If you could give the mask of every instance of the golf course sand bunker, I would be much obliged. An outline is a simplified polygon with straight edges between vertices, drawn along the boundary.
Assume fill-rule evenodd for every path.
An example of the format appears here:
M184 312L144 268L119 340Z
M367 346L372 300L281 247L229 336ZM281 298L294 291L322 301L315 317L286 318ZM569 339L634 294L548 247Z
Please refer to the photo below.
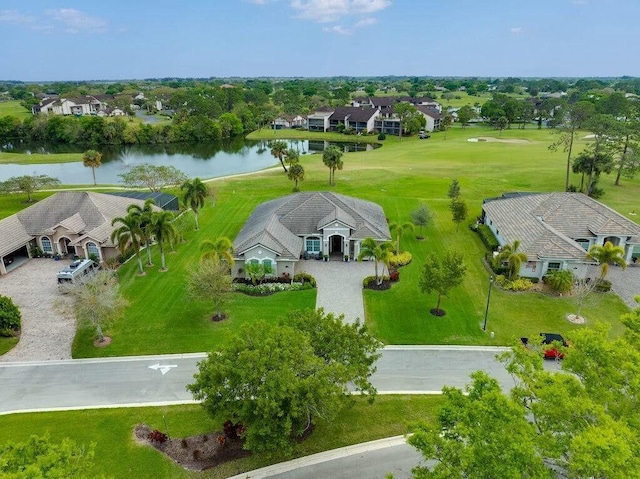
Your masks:
M504 139L492 137L478 137L476 138L468 138L467 141L470 142L497 142L501 143L520 144L527 144L531 141L524 139Z

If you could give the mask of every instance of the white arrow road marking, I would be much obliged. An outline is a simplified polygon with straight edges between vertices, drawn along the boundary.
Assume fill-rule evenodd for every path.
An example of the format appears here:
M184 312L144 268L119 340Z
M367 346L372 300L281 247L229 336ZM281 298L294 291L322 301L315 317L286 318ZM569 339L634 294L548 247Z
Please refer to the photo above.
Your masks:
M148 367L151 369L156 370L160 370L163 376L164 375L168 372L169 372L171 368L176 368L179 366L175 365L161 365L157 363Z

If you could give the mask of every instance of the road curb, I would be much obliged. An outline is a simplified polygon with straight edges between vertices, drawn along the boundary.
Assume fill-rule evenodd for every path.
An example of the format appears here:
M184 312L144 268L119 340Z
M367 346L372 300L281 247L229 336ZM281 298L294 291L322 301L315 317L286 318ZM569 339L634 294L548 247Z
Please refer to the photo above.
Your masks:
M406 443L406 436L395 436L391 437L344 447L307 456L246 472L227 478L228 479L260 479L290 471L296 469L353 455L360 454L380 449L402 445Z

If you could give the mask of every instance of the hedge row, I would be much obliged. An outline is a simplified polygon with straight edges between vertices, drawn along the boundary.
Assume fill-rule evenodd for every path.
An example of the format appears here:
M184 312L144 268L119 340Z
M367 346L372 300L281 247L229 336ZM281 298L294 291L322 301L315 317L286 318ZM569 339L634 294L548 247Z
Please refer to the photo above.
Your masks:
M492 251L498 250L499 245L498 241L493 233L489 227L484 224L479 225L477 230L482 240L486 247Z

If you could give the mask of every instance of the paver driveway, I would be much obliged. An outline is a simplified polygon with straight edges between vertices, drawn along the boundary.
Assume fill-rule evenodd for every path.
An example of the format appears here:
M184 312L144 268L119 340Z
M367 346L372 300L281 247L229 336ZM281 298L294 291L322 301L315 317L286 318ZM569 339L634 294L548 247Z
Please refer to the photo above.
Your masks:
M353 261L347 263L337 260L327 262L315 260L300 260L296 266L296 272L304 271L314 276L317 282L317 295L316 308L324 308L325 312L331 312L337 314L344 314L346 323L353 323L359 318L364 323L364 306L362 294L362 281L365 277L374 275L375 267L373 262L365 261L361 262Z
M623 269L616 266L610 266L606 277L612 284L612 290L632 309L636 308L640 306L635 300L635 296L640 295L640 267L633 265ZM591 277L597 277L600 273L600 268L592 267L589 272Z
M20 340L16 347L0 357L0 361L38 361L71 359L71 348L75 330L75 321L69 313L63 315L62 311L69 303L69 299L58 292L56 273L68 265L71 261L47 259L33 259L0 278L0 294L11 297L20 310L22 317L22 331Z

